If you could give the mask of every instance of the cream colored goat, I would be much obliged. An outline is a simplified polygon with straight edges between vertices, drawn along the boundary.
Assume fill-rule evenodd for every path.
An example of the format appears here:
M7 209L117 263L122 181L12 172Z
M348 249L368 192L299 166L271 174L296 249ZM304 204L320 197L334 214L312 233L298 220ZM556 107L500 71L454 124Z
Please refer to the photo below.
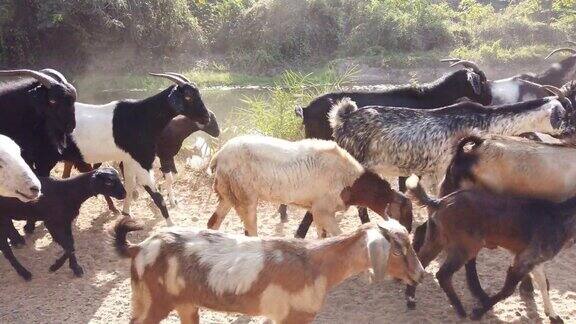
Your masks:
M209 228L218 229L230 209L234 207L244 223L246 235L257 236L256 211L258 200L299 206L310 211L318 228L326 231L333 236L341 233L334 217L335 212L345 210L351 205L358 205L370 208L385 218L388 204L396 204L394 210L402 210L398 220L409 219L411 224L411 210L403 210L408 200L403 195L391 189L389 183L367 170L347 152L331 141L309 139L293 142L265 136L241 136L230 140L213 157L210 167L215 176L214 188L219 198L219 204L208 224Z

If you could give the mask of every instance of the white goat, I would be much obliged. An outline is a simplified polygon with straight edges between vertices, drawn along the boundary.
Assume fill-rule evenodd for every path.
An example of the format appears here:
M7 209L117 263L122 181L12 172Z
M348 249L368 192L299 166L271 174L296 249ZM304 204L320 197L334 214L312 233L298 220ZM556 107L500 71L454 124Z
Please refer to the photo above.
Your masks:
M319 232L325 230L332 235L341 233L334 217L335 212L345 210L351 205L367 206L385 218L388 203L399 204L402 211L408 200L399 193L393 190L387 182L373 173L369 172L348 153L332 141L309 139L294 142L263 136L240 136L229 141L213 157L210 166L215 175L214 188L220 200L217 208L208 224L209 228L218 229L229 210L234 207L244 223L246 233L253 236L257 235L256 216L256 208L259 200L294 205L307 209L312 213ZM401 220L408 219L411 226L412 214L410 210L396 216Z
M41 196L41 185L39 180L32 171L21 156L20 148L13 140L6 136L0 134L0 196L17 198L23 202L35 200Z
M217 311L241 313L253 316L265 316L277 323L310 323L321 308L325 297L329 290L349 277L364 271L373 272L373 279L395 278L410 284L416 284L422 280L424 271L411 246L409 235L405 228L394 220L364 225L354 232L319 241L279 238L256 238L222 233L215 231L175 227L165 228L137 245L126 242L127 232L141 229L129 219L123 219L115 226L115 248L122 257L131 258L132 308L132 323L158 323L174 309L178 312L182 323L199 323L198 307L205 307Z

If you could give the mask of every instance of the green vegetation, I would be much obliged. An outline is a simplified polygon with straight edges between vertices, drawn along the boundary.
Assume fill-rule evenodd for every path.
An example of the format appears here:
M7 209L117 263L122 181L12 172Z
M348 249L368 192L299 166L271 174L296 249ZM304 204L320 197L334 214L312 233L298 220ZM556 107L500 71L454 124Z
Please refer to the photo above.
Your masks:
M337 90L353 79L355 72L353 68L340 75L329 69L320 75L304 74L298 72L288 71L282 74L281 80L270 91L269 96L245 98L246 108L238 108L232 115L233 123L227 123L237 125L237 133L257 133L275 137L293 140L302 138L301 126L302 122L301 118L297 117L293 110L298 106L306 104L319 95L329 91Z
M0 66L55 66L67 72L84 73L142 73L152 69L184 70L205 85L260 84L277 82L281 71L290 68L300 69L312 66L324 66L341 58L355 58L357 62L386 67L411 67L434 64L439 57L455 55L490 63L517 62L532 63L554 47L576 34L576 0L295 0L288 5L281 0L8 0L0 3ZM264 79L250 75L268 75Z

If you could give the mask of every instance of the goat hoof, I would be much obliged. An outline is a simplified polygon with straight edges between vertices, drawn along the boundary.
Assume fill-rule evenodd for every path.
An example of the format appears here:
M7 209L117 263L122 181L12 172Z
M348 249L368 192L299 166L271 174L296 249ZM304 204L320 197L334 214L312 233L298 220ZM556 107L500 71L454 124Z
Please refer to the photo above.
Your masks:
M470 316L470 319L473 320L480 320L482 316L483 316L485 312L484 308L477 308L473 310Z
M20 276L26 281L31 281L32 277L32 275L29 271L25 269L22 269L17 271Z
M416 301L414 300L407 300L406 304L408 309L410 310L414 310L416 307Z
M84 271L82 267L80 266L75 266L77 267L72 267L72 270L75 276L78 277L82 277L84 275Z
M550 323L555 324L564 324L564 322L562 318L560 316L556 315L556 317L549 317L550 321Z

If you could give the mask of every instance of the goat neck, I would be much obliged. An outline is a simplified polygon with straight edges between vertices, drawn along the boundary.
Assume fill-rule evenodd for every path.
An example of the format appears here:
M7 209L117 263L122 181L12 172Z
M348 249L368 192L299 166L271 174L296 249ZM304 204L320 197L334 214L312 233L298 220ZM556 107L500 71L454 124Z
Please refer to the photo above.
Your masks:
M169 95L176 86L172 86L153 96L140 100L138 107L134 107L134 113L141 116L149 121L146 125L147 131L149 135L158 135L174 117L176 117L178 114L169 103Z
M351 233L344 234L312 243L310 254L313 264L319 264L319 274L327 278L327 289L336 285L348 278L362 272L370 267L370 258L367 250L368 230L378 230L371 226L371 223L363 226L358 230Z

